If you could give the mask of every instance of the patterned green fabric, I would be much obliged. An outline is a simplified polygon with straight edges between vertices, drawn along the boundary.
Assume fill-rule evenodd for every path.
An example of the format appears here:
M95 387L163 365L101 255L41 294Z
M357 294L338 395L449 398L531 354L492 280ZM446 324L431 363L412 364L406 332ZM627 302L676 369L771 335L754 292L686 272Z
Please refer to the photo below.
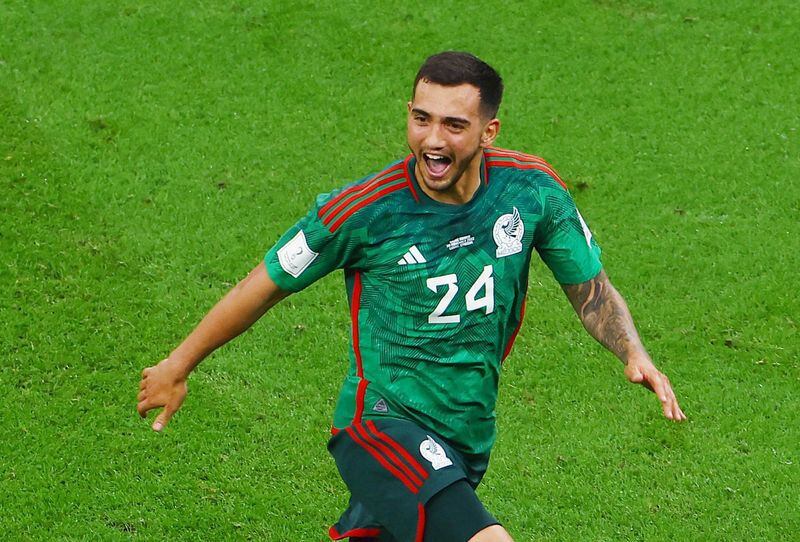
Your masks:
M343 268L355 326L350 351L350 367L334 414L334 427L345 428L363 413L363 418L395 417L409 419L439 434L465 455L486 456L495 440L495 406L501 364L518 330L525 301L531 255L535 248L560 283L580 283L595 277L601 268L600 252L567 191L542 159L514 153L507 156L489 151L484 156L481 186L468 204L450 205L437 202L422 192L414 175L414 160L411 156L338 191L319 196L313 209L284 235L265 257L269 274L279 287L295 293L336 268Z

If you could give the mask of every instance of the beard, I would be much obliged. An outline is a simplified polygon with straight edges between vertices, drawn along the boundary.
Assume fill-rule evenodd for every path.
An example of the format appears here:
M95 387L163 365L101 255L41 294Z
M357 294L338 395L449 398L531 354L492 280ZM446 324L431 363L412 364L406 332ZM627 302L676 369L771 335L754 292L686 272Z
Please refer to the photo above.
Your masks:
M418 180L422 180L426 187L435 192L449 192L463 177L475 160L477 156L481 154L482 150L480 147L469 156L464 159L451 161L449 175L441 179L433 179L428 177L424 172L429 171L425 157L423 152L419 152L417 158L416 170ZM425 164L424 169L421 164Z

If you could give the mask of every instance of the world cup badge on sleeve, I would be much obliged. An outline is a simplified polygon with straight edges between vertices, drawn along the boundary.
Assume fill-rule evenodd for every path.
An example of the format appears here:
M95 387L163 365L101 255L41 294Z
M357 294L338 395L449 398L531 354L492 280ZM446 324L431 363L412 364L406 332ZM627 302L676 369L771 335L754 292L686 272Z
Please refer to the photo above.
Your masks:
M301 230L277 252L280 265L287 273L296 278L310 265L319 254L311 250L306 240L305 233Z

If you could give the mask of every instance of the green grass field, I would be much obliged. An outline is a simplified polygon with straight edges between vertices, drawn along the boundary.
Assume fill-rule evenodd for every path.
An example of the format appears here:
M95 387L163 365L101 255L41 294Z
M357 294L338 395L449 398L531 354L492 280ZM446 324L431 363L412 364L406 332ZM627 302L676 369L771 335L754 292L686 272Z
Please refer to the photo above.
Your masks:
M501 382L498 442L480 496L519 541L690 540L800 540L800 360L797 292L800 210L800 6L795 2L596 0L557 2L505 2L494 12L466 2L384 4L372 2L118 2L5 0L0 9L0 538L11 540L223 540L320 541L347 501L346 491L325 448L333 405L346 367L348 319L340 272L270 311L253 329L199 366L183 409L163 434L154 434L134 410L140 370L164 358L223 293L247 273L318 194L374 171L405 153L405 105L416 68L427 55L444 49L468 49L497 67L507 83L499 145L547 157L566 179L603 250L607 271L627 300L655 362L669 375L690 422L679 426L663 420L655 397L624 381L620 364L586 334L542 263L533 264L527 318Z

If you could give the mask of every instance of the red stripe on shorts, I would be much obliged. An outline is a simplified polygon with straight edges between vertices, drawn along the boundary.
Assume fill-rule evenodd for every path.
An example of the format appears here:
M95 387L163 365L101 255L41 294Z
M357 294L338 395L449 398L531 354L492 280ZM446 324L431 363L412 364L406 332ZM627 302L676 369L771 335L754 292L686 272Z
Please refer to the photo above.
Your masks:
M341 540L350 537L377 537L381 534L381 530L376 528L361 528L349 530L343 533L339 533L334 526L331 526L329 530L329 537L333 540Z
M369 433L363 424L355 425L356 430L362 438L376 448L390 461L397 467L417 486L421 487L424 481L418 477L397 455L382 442L376 440L375 436Z
M378 451L374 449L367 443L362 440L350 426L346 430L348 434L353 440L355 442L372 456L387 470L399 480L415 495L419 492L419 489L401 472L384 458Z
M416 534L415 538L415 542L423 542L424 533L425 529L426 518L425 513L425 508L422 503L418 503L418 518Z
M422 466L408 451L388 435L378 430L375 424L372 420L368 420L366 423L367 428L379 439L393 448L419 473L423 480L427 479L429 475L427 471Z

